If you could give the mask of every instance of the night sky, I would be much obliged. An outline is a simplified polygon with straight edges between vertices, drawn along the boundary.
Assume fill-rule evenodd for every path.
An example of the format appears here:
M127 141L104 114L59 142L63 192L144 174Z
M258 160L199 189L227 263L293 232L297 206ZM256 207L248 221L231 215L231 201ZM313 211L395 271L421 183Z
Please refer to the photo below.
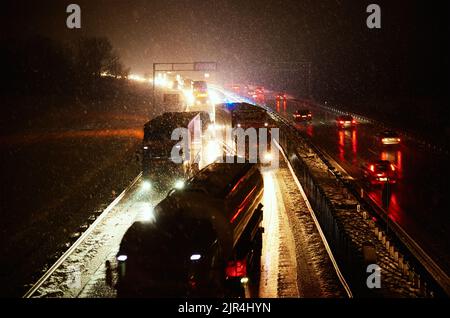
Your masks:
M305 81L300 72L278 71L277 66L269 63L280 62L311 61L313 66L313 82L315 87L324 92L331 90L359 94L414 94L443 95L447 89L449 68L448 57L449 24L448 19L448 1L318 1L314 0L280 1L176 1L172 0L160 1L76 1L12 1L1 8L4 14L2 33L7 36L14 37L38 33L66 41L72 41L80 36L108 36L125 65L131 67L132 72L145 73L151 71L152 62L210 60L219 61L223 77L233 75L235 80L260 82L277 87L297 85L296 80ZM70 2L80 4L82 12L82 30L68 30L65 25L66 16L65 9ZM370 3L380 4L382 12L382 30L371 30L366 27L366 6Z

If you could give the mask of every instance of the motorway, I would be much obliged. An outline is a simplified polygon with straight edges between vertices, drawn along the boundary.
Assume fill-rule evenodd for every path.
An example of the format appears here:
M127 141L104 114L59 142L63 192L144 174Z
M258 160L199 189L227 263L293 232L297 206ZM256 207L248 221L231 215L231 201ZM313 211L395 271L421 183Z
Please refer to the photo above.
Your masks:
M369 160L387 159L395 163L401 179L393 189L388 215L391 220L399 225L448 273L450 250L448 232L449 222L447 197L448 191L442 176L449 175L445 157L429 153L421 148L413 141L404 139L399 147L385 148L377 144L374 137L379 129L368 123L359 122L355 130L337 130L335 126L335 115L313 107L313 119L312 124L296 124L296 128L334 160L338 168L357 182L361 177L360 166ZM248 297L343 297L349 296L339 279L329 251L308 206L306 197L302 196L301 188L289 168L289 164L280 156L280 167L263 173L265 189L264 196L264 223L263 250L260 281L252 284L247 290ZM132 222L152 222L152 209L165 195L169 189L158 193L150 189L143 189L142 180L139 175L134 181L115 201L111 203L85 233L48 272L48 276L26 297L116 297L115 290L105 282L106 273L105 260L115 265L115 258L122 237ZM229 102L250 101L217 86L210 85L211 93L216 102ZM204 141L202 161L203 166L212 161L221 149L214 140ZM380 206L381 189L364 187L364 193ZM290 119L293 111L301 107L298 101L289 100L286 111L281 110L282 115Z
M345 284L336 272L338 268L323 236L318 229L306 199L287 162L280 156L280 164L278 168L264 171L263 223L265 230L263 237L263 245L260 282L250 282L246 294L251 297L348 297L350 291L343 289ZM138 176L134 181L116 200L112 202L86 232L43 277L41 281L25 297L109 297L116 297L116 292L106 281L107 272L105 262L108 261L114 266L121 239L128 228L133 222L153 222L153 207L166 195L167 191L158 192L143 187L142 179ZM221 149L214 140L203 140L203 160L201 165L206 165L216 157ZM215 94L221 99L240 100L235 96L228 96L228 92L216 90Z
M281 113L287 118L292 119L292 112L297 109L308 108L313 112L313 120L311 124L299 123L295 125L299 130L323 151L335 160L342 169L358 182L361 177L361 165L370 161L381 159L386 159L394 163L400 178L398 184L393 187L390 205L387 212L390 219L402 227L446 272L450 274L450 214L448 179L450 172L448 157L435 153L431 153L412 140L404 139L399 147L384 147L375 141L375 135L382 130L366 122L359 122L355 130L337 130L335 124L336 115L311 106L305 107L300 101L288 100L285 113L281 106ZM377 205L381 206L381 188L373 187L369 188L363 185L365 192ZM276 110L275 101L270 104Z
M252 293L251 288L246 288L247 296L272 298L279 297L345 297L346 295L336 275L317 230L314 225L305 202L301 195L285 162L283 162L278 170L263 172L265 189L263 201L264 209L263 223L265 230L263 237L263 250L260 280L256 285L257 291ZM116 230L122 231L134 221L152 220L148 217L152 207L160 200L162 196L143 195L139 182L125 198L116 209L116 219L121 215L122 222L109 222L116 225ZM57 297L103 298L116 296L116 291L105 282L106 268L102 263L95 271L91 270L82 287L73 295L73 288L60 293ZM113 263L119 247L119 239L122 235L117 235L114 244L108 246L109 252L108 256L100 255L98 256ZM56 286L48 283L41 291L40 297L54 297L56 294L46 294L47 291L53 291ZM107 233L115 227L105 226L101 232ZM54 283L62 280L54 278Z

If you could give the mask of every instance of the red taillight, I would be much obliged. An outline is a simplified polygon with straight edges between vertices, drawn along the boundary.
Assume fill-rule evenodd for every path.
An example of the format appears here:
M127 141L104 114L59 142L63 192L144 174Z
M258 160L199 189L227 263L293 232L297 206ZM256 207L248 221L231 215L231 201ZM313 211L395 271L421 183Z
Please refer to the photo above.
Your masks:
M226 271L226 276L229 277L243 277L247 276L247 268L246 259L242 259L244 260L229 261L227 264Z
M339 121L340 124L344 124L344 121Z
M374 171L374 165L370 165L370 169L373 173Z
M194 277L190 277L188 284L189 284L189 288L192 290L198 289L197 288L197 282Z
M351 123L356 124L356 121L354 120L351 121L353 122Z

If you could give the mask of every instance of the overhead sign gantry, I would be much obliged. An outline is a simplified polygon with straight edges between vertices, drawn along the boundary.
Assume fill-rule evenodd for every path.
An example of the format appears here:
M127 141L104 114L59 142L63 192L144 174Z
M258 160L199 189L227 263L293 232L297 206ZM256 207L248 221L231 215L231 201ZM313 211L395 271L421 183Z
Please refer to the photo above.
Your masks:
M153 94L152 98L153 102L153 106L155 103L155 78L156 72L162 72L185 71L193 71L212 72L217 71L217 62L207 61L200 61L196 62L175 62L157 63L153 63L153 77L152 82Z

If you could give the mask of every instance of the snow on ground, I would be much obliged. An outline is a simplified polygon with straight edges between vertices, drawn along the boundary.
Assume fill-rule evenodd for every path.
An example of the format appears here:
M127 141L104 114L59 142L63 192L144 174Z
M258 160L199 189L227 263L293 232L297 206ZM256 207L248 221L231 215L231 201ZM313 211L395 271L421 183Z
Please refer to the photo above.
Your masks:
M134 221L141 218L143 213L145 213L149 203L151 204L159 201L160 195L156 194L151 195L150 193L144 191L139 181L130 190L87 237L36 292L32 297L77 297L91 284L93 279L98 279L106 259L110 259L115 257L115 253L125 232Z
M263 245L261 277L260 286L260 297L345 297L345 293L339 282L316 227L305 202L285 162L281 160L279 169L272 171L264 172L264 215L263 224L265 229Z
M296 249L297 275L297 280L300 297L314 298L321 297L346 297L345 291L340 283L326 250L323 242L309 211L305 201L301 195L297 185L284 160L278 173L280 182L280 188L283 195L283 201L285 206L287 219L292 233Z
M263 200L264 210L263 224L264 228L260 286L260 297L345 297L343 292L319 235L306 205L286 163L282 161L278 169L264 171L263 175L265 187ZM144 192L139 181L110 212L87 238L66 260L39 290L34 297L71 297L94 298L115 298L116 294L115 289L107 285L105 261L109 260L113 266L120 242L126 230L136 220L142 220L146 213L161 200L162 195Z

